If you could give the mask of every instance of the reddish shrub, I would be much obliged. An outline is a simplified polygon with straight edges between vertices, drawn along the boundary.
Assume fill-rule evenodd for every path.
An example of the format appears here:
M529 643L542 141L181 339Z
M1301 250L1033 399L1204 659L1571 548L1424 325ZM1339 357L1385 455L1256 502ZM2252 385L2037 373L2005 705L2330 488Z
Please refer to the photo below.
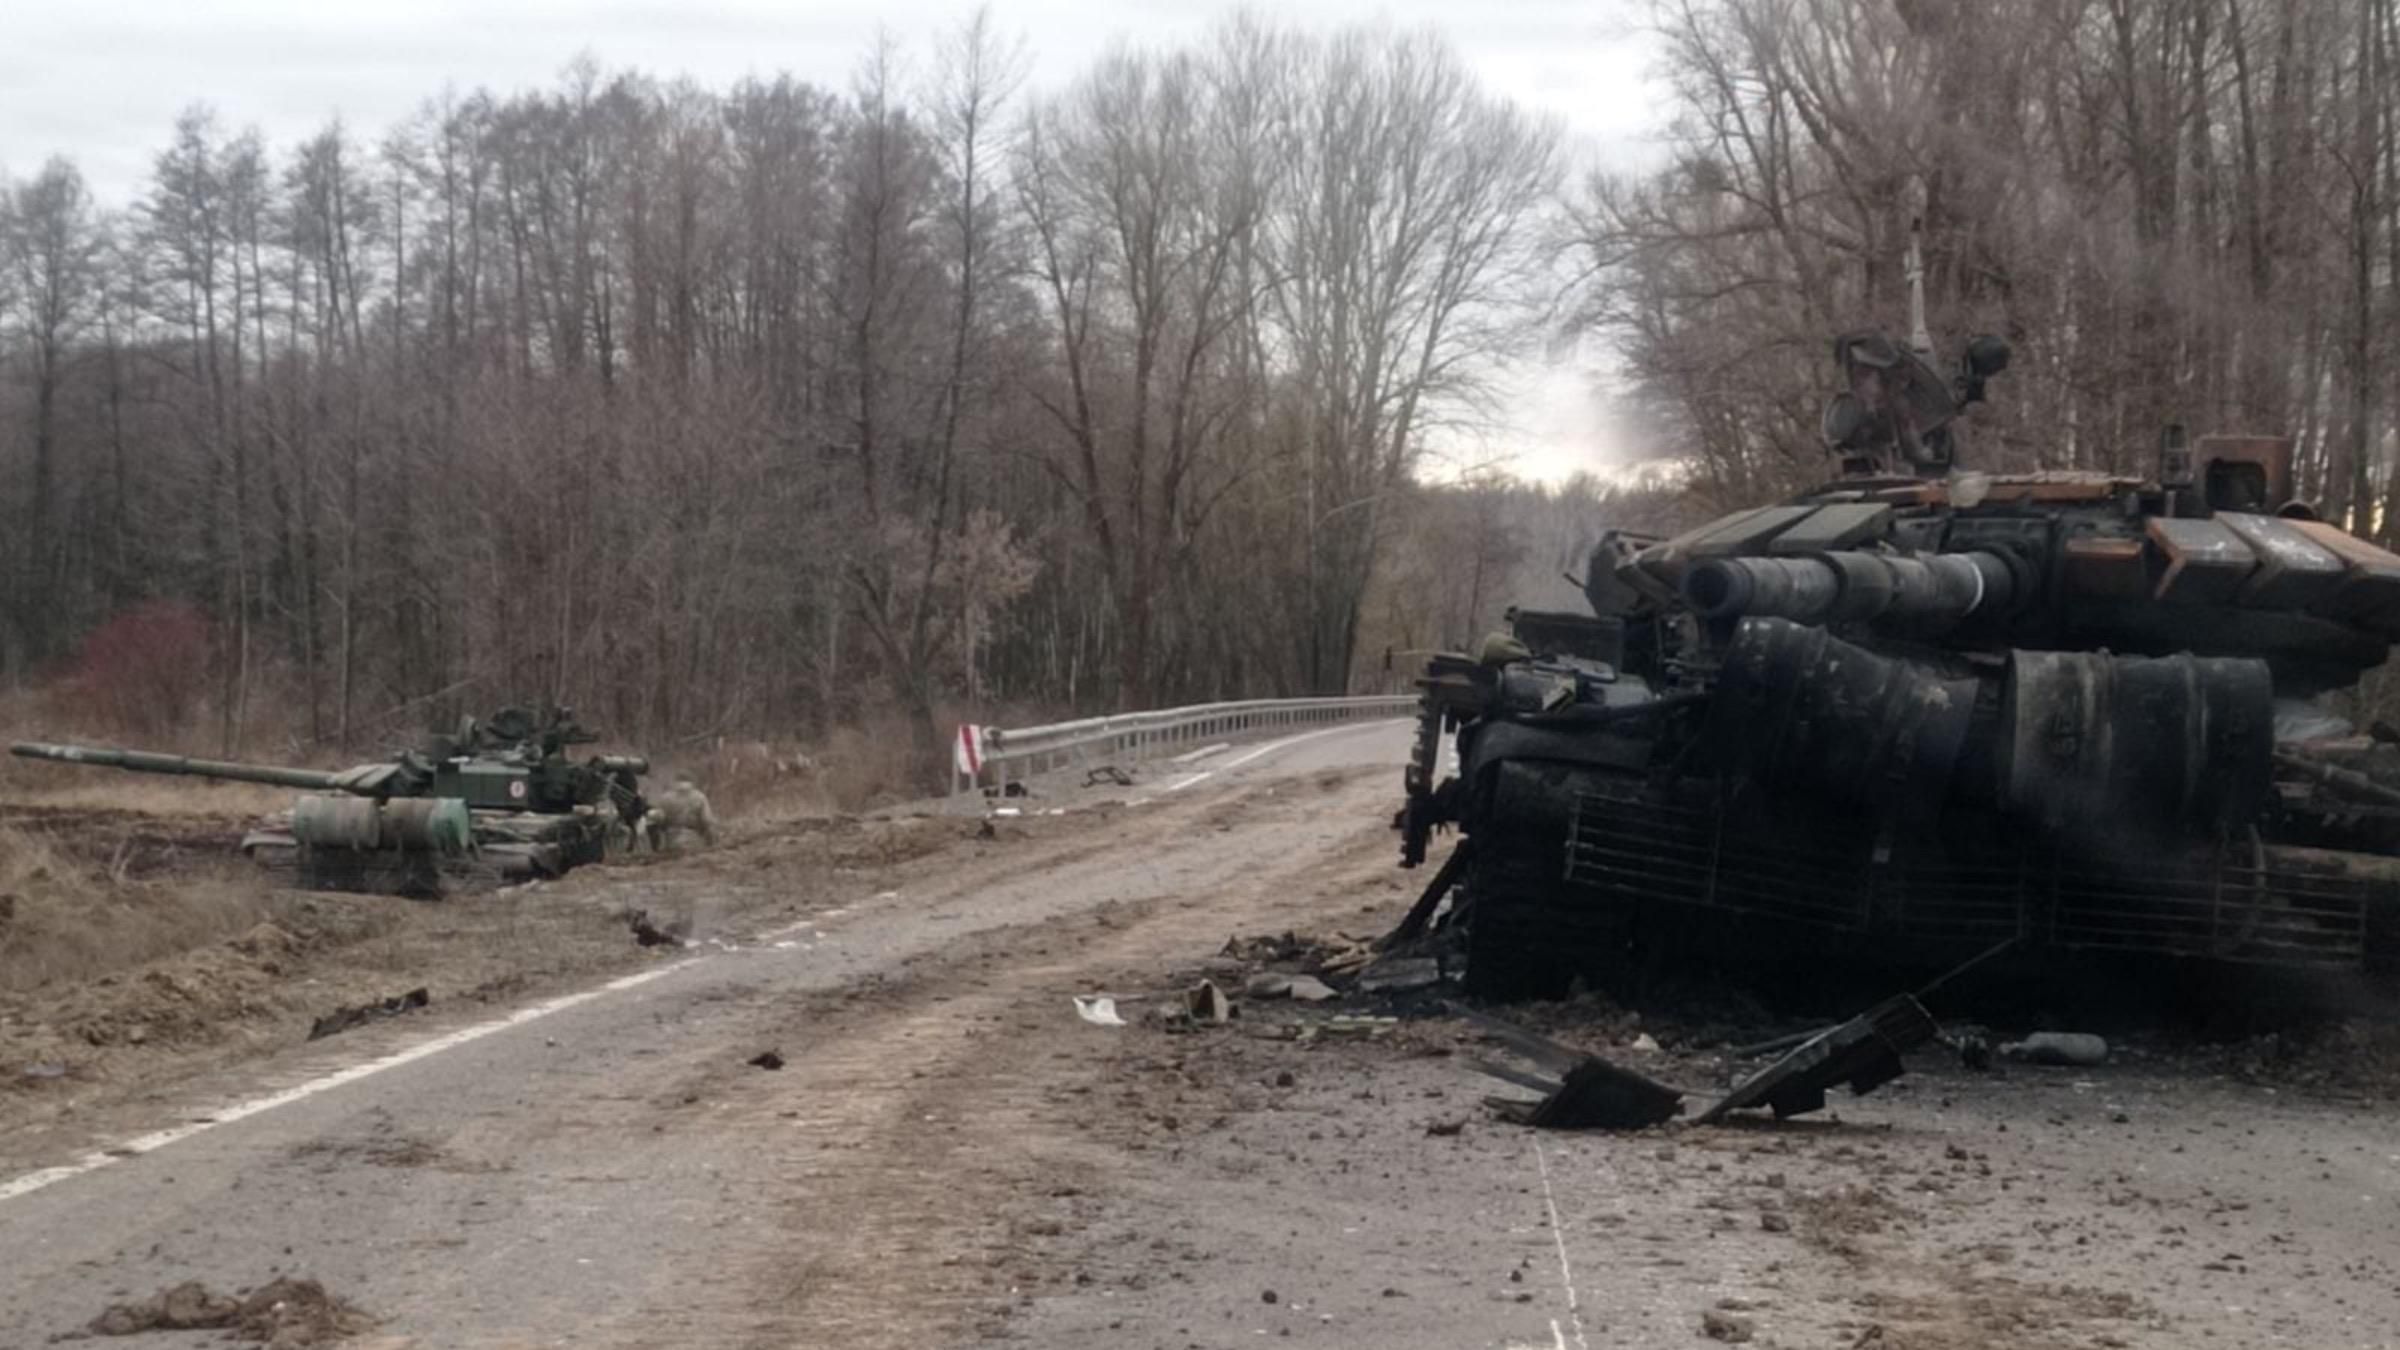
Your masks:
M164 599L144 601L108 619L85 638L76 656L67 691L80 720L141 736L160 737L186 727L197 711L208 687L210 628L207 618L190 604Z

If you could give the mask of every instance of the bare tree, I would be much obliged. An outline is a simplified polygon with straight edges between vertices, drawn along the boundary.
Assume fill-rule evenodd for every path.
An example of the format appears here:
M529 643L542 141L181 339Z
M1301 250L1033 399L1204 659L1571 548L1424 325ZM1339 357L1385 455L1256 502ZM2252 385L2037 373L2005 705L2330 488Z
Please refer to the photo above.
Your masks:
M11 190L0 207L0 262L12 275L14 306L13 329L29 356L33 389L32 486L23 511L25 577L24 608L19 623L32 661L45 661L59 646L61 622L55 599L66 577L58 514L60 438L59 401L67 369L98 309L101 281L96 267L106 245L81 175L70 162L54 157L31 179Z

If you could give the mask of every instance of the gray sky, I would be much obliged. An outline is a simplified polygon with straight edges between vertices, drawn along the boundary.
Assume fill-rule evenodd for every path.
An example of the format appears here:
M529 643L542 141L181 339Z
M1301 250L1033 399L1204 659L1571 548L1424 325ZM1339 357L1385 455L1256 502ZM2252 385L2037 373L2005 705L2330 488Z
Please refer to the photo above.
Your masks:
M228 131L256 125L275 147L290 147L338 115L361 137L376 137L448 85L508 92L550 84L573 57L587 50L604 65L723 87L746 75L788 72L824 87L842 90L880 24L918 56L972 8L959 0L139 0L0 0L0 174L30 174L52 153L75 159L102 205L121 206L138 194L178 112L196 101L213 105ZM1560 119L1585 157L1619 165L1644 162L1658 101L1644 80L1651 48L1638 31L1642 0L1395 0L1380 4L1324 0L1283 0L1257 8L1275 19L1312 26L1371 20L1443 30L1491 88ZM1061 85L1115 40L1167 45L1199 35L1225 7L1142 0L993 0L999 28L1025 37L1037 89ZM1569 357L1546 372L1526 372L1523 426L1503 433L1525 473L1551 479L1607 458L1606 434Z

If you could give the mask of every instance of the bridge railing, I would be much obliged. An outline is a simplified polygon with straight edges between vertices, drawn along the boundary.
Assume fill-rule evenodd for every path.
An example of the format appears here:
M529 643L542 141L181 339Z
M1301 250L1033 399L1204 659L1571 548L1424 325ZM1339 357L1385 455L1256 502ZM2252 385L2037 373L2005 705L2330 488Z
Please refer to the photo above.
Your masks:
M1414 713L1418 700L1412 695L1251 700L1111 715L1031 727L963 729L979 731L981 774L955 773L953 790L963 792L984 784L1004 791L1007 783L1071 765L1146 759L1191 744L1257 732L1405 716Z

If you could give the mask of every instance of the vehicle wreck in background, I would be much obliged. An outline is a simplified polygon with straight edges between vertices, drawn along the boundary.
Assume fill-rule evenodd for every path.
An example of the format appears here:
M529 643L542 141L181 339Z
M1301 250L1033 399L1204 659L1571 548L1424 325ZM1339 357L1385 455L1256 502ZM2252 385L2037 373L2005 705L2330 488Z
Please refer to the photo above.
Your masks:
M1842 337L1834 350L1849 388L1827 407L1824 432L1842 476L1795 500L1736 512L1667 540L1604 535L1583 583L1593 614L1515 612L1479 654L1436 657L1427 671L1400 824L1404 866L1422 862L1434 832L1454 825L1464 836L1395 938L1448 928L1464 931L1470 989L1493 995L1556 993L1579 975L1613 987L1649 952L1847 953L1928 969L2010 939L2020 960L2068 949L2350 971L2389 971L2400 943L2400 732L2354 729L2319 697L2353 687L2400 635L2400 557L2316 518L2293 498L2290 443L2276 438L2166 434L2151 478L2079 472L1985 475L1954 464L1952 422L2009 360L1997 337L1970 342L1954 377L1936 373L1920 316L1909 347L1872 332ZM1437 780L1444 734L1456 731L1456 773Z
M521 708L505 708L487 719L463 718L457 730L386 760L335 771L241 764L121 749L29 742L11 744L13 755L138 772L260 783L303 790L292 809L262 822L239 842L244 855L310 889L419 895L562 873L575 866L600 861L615 839L627 842L648 808L639 786L648 761L631 755L571 759L566 748L598 739L562 707L539 717Z

